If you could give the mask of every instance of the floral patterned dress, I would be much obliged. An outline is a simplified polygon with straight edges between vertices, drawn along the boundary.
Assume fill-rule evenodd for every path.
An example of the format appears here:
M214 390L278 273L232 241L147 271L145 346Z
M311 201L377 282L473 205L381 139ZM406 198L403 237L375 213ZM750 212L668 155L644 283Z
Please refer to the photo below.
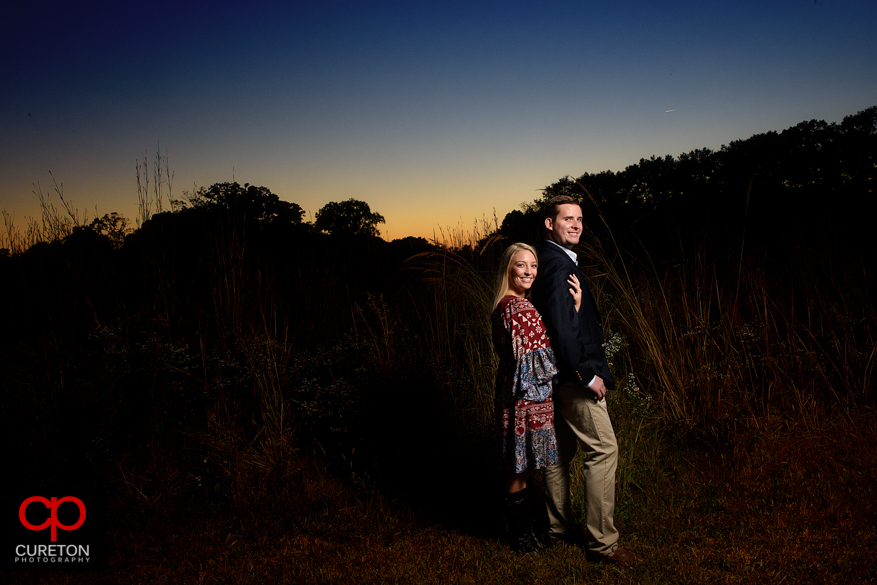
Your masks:
M555 358L545 327L537 310L527 299L507 295L499 302L492 316L492 333L494 348L499 358L496 380L496 409L501 471L516 473L558 464L558 460L554 421L554 406L552 398L552 381L557 372Z

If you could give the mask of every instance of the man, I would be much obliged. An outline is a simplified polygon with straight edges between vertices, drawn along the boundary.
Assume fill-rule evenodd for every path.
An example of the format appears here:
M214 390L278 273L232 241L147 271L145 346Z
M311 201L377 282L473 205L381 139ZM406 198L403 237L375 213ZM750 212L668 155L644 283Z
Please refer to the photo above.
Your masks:
M551 539L585 546L589 560L622 563L634 562L635 555L618 545L619 534L614 525L615 487L618 447L606 405L606 393L615 386L607 363L602 328L595 304L577 264L577 258L572 249L579 241L583 228L581 207L572 196L557 196L550 199L544 213L546 240L539 252L539 272L532 289L532 302L540 313L549 333L551 345L557 357L560 375L554 391L556 431L560 465L545 468L544 476ZM575 455L578 443L586 453L585 467L586 517L584 535L572 516L569 491L569 464ZM581 306L577 314L567 281L571 274L577 278L582 288Z

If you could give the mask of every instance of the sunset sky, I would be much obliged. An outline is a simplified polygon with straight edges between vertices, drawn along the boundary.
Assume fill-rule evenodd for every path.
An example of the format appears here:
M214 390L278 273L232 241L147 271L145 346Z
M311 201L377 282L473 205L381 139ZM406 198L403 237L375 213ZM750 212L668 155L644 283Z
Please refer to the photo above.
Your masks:
M146 157L152 166L157 149L169 158L173 194L231 180L263 186L306 209L309 221L326 202L361 198L388 220L380 227L383 237L426 236L497 213L499 219L561 176L622 169L642 158L708 148L812 119L835 122L877 103L877 2L844 0L640 2L306 1L276 2L35 2L0 9L0 206L22 227L26 216L39 216L35 187L52 192L52 173L73 205L90 216L116 211L133 219L137 211L135 162Z

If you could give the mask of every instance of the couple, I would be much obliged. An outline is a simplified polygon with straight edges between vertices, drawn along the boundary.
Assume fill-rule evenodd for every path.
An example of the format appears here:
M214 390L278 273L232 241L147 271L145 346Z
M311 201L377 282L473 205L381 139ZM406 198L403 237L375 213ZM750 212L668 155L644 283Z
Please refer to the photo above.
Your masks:
M507 475L506 507L513 549L535 556L539 549L532 532L528 500L527 478L531 470L543 468L550 539L582 546L590 560L620 563L632 563L636 556L618 545L618 534L613 521L618 446L608 413L605 395L615 385L605 355L602 328L593 299L585 286L572 248L579 242L583 228L581 206L570 196L557 196L550 199L543 213L546 239L538 255L530 245L515 243L504 252L497 284L492 321L494 347L499 357L496 387L496 407L499 424L501 468ZM569 466L579 443L585 452L585 529L577 524L572 515L569 490Z

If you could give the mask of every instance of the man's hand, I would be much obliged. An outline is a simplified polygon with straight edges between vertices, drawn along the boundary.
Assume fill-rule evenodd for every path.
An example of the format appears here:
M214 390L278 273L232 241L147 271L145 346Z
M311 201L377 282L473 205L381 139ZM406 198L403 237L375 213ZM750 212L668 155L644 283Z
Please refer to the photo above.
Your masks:
M596 375L594 379L589 386L589 388L596 395L596 399L598 402L604 398L606 394L607 390L602 378Z

